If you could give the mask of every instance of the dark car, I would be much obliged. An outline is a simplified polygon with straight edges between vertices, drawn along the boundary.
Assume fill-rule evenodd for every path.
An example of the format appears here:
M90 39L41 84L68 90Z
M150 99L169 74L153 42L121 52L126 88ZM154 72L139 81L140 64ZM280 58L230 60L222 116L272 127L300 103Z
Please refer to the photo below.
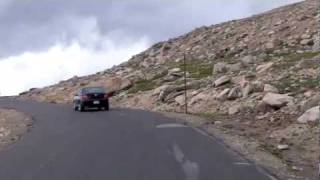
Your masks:
M82 88L75 94L73 102L74 102L74 110L77 111L81 111L81 112L86 110L86 108L95 108L102 109L108 111L109 109L109 95L105 90L104 88L100 87L84 87L86 88Z

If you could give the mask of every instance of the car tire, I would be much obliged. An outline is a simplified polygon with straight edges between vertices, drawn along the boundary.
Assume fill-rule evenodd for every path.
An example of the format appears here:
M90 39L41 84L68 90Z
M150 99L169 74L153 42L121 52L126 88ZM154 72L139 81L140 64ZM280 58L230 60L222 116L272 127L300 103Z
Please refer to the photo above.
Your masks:
M107 104L104 108L105 111L109 111L109 104Z
M74 106L74 111L78 111L78 107L75 103Z
M78 108L78 109L80 112L84 112L85 111L85 107L83 105L79 105Z

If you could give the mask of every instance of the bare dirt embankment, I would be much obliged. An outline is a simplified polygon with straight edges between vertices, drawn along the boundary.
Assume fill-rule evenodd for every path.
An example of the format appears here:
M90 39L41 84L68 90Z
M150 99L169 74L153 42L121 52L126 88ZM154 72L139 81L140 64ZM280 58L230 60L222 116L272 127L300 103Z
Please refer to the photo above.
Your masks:
M0 151L7 147L9 145L20 139L24 133L26 133L31 126L32 125L32 121L31 117L30 117L24 113L11 109L0 109Z

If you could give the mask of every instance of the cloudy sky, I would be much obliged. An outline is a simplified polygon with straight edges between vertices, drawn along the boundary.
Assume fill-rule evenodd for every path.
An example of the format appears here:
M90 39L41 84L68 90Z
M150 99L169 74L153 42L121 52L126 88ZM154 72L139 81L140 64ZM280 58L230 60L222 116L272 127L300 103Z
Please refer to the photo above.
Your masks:
M33 87L42 87L76 75L80 76L100 71L127 60L133 55L142 51L154 43L185 33L199 26L215 24L229 20L242 18L268 10L286 4L298 2L298 0L169 0L0 0L0 95L14 95Z

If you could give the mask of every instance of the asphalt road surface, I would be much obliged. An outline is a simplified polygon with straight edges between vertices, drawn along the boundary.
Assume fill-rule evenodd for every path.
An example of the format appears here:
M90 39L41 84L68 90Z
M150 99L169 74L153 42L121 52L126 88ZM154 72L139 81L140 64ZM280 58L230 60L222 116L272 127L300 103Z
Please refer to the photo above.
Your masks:
M91 111L82 113L73 111L71 105L60 105L22 101L10 100L6 98L0 98L0 108L13 108L30 114L34 119L34 126L21 139L4 150L0 152L0 180L268 180L273 179L264 171L234 153L215 140L194 129L177 124L172 120L158 114L142 111L122 109L112 109L108 112Z

